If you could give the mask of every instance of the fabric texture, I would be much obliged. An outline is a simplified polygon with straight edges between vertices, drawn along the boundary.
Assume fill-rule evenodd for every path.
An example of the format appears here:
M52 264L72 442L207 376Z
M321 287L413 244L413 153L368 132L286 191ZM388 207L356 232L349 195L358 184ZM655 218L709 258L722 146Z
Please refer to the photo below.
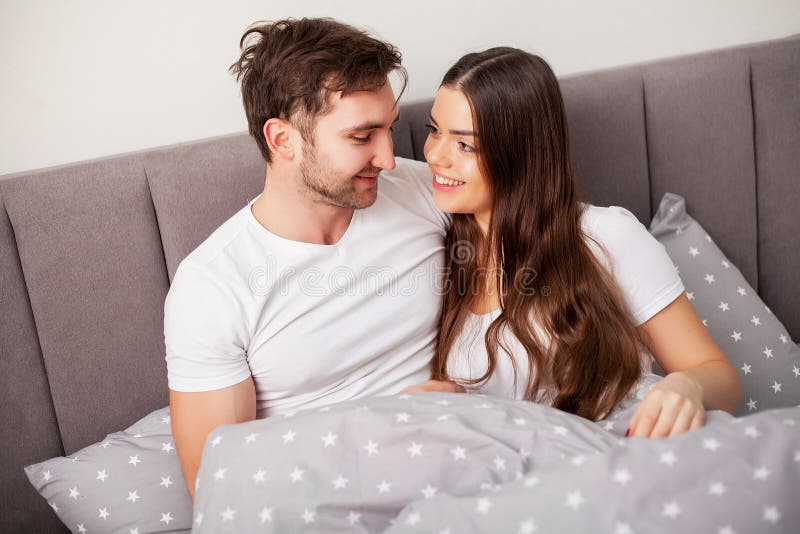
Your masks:
M742 389L742 401L737 410L738 415L771 408L794 406L800 404L800 352L779 320L764 303L739 270L722 252L701 225L688 214L684 197L667 192L662 199L657 212L651 223L651 232L664 245L678 269L687 291L687 295L712 336L737 369Z
M47 502L59 518L72 532L84 534L106 532L122 532L126 534L143 534L147 532L174 532L191 529L192 501L185 484L172 436L169 409L166 407L152 412L125 430L110 434L101 442L93 444L67 457L56 457L24 468L30 482Z
M630 409L596 423L544 405L481 395L425 393L351 401L326 408L214 429L206 442L194 504L193 533L260 532L533 532L536 524L540 532L716 532L726 527L735 532L793 532L800 518L796 497L800 487L800 452L797 440L800 408L767 411L737 420L725 412L708 412L704 428L668 439L623 438Z
M450 218L436 209L432 201L432 177L426 163L398 158L395 170L381 172L377 201L371 206L354 212L348 229L335 245L323 245L293 241L273 234L258 222L247 204L180 263L165 303L165 333L169 388L178 391L206 391L231 386L253 375L259 417L362 397L394 393L428 379L438 325L444 255L444 237Z

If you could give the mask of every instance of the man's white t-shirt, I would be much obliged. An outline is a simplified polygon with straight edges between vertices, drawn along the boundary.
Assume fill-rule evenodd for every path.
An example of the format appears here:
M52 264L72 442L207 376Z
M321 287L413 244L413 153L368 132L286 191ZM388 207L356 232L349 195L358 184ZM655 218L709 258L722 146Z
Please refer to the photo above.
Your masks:
M587 240L594 254L611 273L619 286L635 326L641 325L682 294L684 287L675 267L662 244L657 241L629 210L618 206L600 207L585 204L581 219L582 230L592 239ZM485 314L471 314L448 356L447 371L450 378L457 382L480 378L488 369L488 356L484 339L489 326L500 314L499 309ZM521 343L506 327L501 332L501 340L509 348L517 367L517 380L514 384L514 364L502 346L498 347L495 371L486 382L471 386L464 384L469 391L519 399L523 398L529 370L527 353ZM662 377L652 373L652 354L645 348L642 353L643 373L640 381L631 393L630 401L640 397ZM547 339L538 324L533 324L540 339ZM603 245L608 254L598 247L595 241Z
M254 377L258 418L369 396L392 394L428 379L437 333L444 262L444 238L450 217L437 210L432 200L432 176L426 163L397 158L395 170L380 173L376 203L365 209L355 210L347 231L335 245L319 245L288 240L271 233L258 222L250 210L254 199L216 230L179 264L165 303L165 338L169 388L176 391L199 392L224 388Z

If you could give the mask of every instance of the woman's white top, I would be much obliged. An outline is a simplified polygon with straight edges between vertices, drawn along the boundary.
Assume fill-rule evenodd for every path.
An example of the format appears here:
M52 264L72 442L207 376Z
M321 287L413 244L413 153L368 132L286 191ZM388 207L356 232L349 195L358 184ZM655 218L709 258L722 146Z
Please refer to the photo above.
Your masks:
M584 232L605 247L608 256L590 239L588 243L598 259L613 275L623 295L634 324L639 326L676 299L685 289L674 265L662 244L657 241L629 210L618 206L598 207L585 203L581 223ZM489 325L500 315L501 310L497 309L485 314L470 314L464 328L454 344L448 358L447 370L451 379L462 384L471 392L521 399L524 395L529 369L527 354L523 346L506 325L500 333L502 343L510 349L513 360L503 348L498 346L496 370L486 382L471 386L464 383L464 379L477 379L487 371L488 361L485 339ZM642 353L643 377L631 393L631 398L641 398L660 377L652 373L652 355L645 347ZM537 323L534 327L540 339L546 339ZM518 380L515 385L513 367L516 363Z

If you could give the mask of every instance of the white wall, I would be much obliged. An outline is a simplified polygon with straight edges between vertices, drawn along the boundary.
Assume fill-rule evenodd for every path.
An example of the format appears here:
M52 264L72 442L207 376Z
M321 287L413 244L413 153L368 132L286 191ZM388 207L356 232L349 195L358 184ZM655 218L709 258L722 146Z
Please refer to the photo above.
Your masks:
M558 75L791 35L800 32L800 2L796 0L685 0L529 1L411 0L390 2L330 0L236 1L142 0L0 0L0 175L244 130L246 126L236 83L226 69L238 56L238 41L245 27L254 20L307 16L331 16L366 29L401 48L411 80L404 102L432 96L445 69L465 52L503 44L525 48L546 57Z

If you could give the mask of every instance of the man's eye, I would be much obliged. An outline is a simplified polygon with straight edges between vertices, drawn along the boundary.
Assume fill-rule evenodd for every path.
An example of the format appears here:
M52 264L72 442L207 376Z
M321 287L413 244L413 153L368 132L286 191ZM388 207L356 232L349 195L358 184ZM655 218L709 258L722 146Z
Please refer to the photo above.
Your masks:
M370 137L369 135L364 137L354 136L352 137L354 141L355 141L359 143L366 143L370 141Z

